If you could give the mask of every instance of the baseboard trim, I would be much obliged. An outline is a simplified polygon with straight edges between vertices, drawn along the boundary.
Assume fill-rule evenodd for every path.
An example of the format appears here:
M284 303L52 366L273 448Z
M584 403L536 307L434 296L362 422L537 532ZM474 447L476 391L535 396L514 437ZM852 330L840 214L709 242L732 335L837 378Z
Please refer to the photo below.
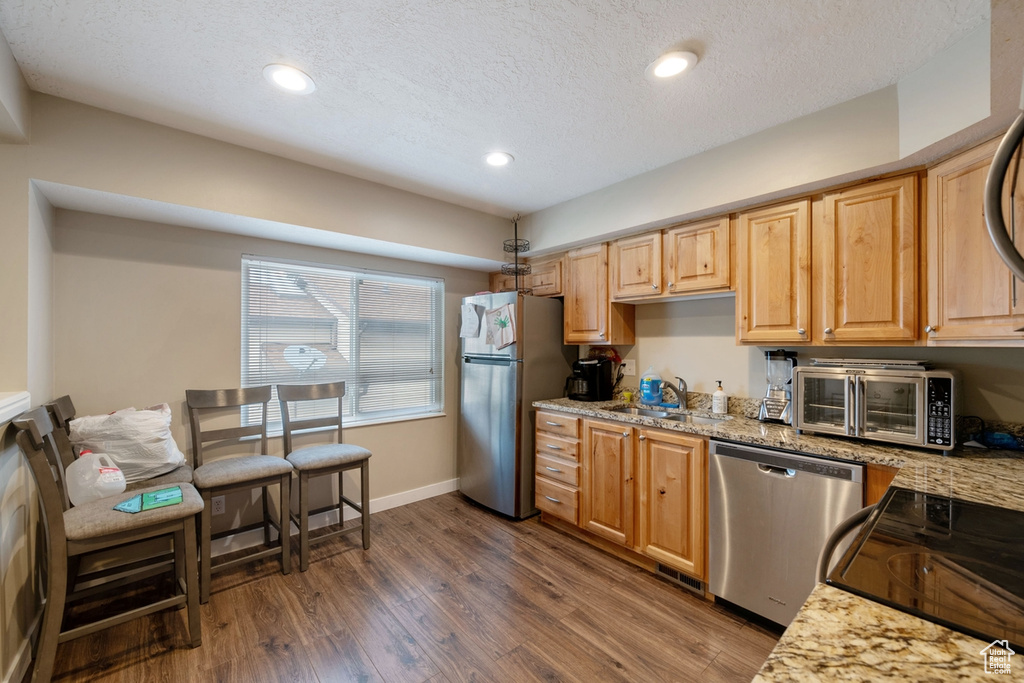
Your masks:
M33 644L37 638L43 611L41 606L27 632L30 637L23 638L17 652L12 659L10 665L4 675L3 683L21 683L25 678L31 666L33 657Z
M449 493L458 490L459 479L452 479L423 487L371 500L369 505L371 514ZM213 557L261 545L263 541L263 532L261 528L223 537L212 542L211 551ZM339 523L337 510L330 510L310 517L310 528L315 529ZM345 513L345 521L357 518L357 513L346 506ZM296 535L299 531L292 524L292 534Z

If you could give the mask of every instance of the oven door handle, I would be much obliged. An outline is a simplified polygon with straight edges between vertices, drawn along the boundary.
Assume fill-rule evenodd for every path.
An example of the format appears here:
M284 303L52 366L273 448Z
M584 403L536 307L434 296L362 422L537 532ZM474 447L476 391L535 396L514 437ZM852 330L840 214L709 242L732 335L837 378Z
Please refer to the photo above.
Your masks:
M858 406L856 386L856 378L852 375L847 375L845 379L846 383L846 397L844 434L848 436L854 436L856 433L856 422L858 413L857 406Z
M825 583L827 578L831 562L831 558L836 548L848 534L861 525L874 509L876 505L870 505L859 510L838 525L833 531L826 541L819 556L817 571L817 578L819 583Z

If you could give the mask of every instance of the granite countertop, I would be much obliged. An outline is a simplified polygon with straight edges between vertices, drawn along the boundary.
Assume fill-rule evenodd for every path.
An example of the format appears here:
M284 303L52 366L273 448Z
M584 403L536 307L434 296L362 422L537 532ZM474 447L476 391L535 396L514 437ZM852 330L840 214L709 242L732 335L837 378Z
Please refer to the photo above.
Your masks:
M827 585L818 584L753 681L757 683L830 680L847 681L898 680L915 681L990 680L993 674L986 674L981 650L990 644ZM820 456L901 468L892 485L925 492L1024 511L1024 453L958 447L948 455L925 450L877 445L859 441L797 433L789 426L762 423L750 417L750 406L740 404L730 419L714 425L691 424L612 412L608 409L626 404L623 400L589 403L560 399L533 402L536 408L560 411L596 418L703 435L712 438L778 448ZM1012 661L1013 673L1002 680L1024 680L1024 655ZM710 415L692 401L687 412Z

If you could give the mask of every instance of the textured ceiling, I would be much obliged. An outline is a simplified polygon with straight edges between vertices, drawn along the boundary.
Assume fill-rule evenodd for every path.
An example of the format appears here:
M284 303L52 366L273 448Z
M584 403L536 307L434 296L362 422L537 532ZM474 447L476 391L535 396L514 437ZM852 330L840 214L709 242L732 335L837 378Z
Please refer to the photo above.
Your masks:
M977 26L991 12L985 0L290 0L0 0L0 25L32 89L250 147L502 215L535 211L894 83ZM272 90L261 75L262 66L275 61L299 66L313 77L319 89L311 96L295 97ZM697 67L681 79L655 84L644 79L644 68L657 55L671 48L689 49L702 57ZM517 158L511 168L485 168L481 155L492 149L506 149Z

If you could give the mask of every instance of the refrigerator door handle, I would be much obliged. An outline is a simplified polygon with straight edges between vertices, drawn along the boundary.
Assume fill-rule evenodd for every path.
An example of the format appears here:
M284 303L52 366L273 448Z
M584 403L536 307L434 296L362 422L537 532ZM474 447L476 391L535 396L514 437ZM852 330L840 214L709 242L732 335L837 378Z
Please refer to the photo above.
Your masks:
M471 356L463 356L463 361L468 364L470 363L474 364L507 366L513 363L523 361L506 357L493 357Z

